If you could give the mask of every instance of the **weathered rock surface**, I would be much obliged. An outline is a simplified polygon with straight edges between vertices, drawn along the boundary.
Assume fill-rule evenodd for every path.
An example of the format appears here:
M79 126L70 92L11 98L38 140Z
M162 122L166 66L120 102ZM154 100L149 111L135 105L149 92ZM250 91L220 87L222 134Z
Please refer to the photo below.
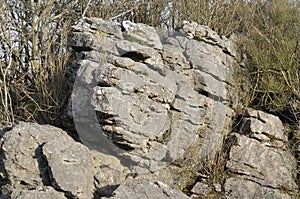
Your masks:
M175 199L186 199L190 198L183 193L178 190L175 190L171 188L167 185L161 182L157 181L152 182L141 180L127 180L114 192L114 196L109 198L116 199L127 199L131 198L148 199L156 198L159 199L166 199L170 198Z
M13 190L12 195L11 193L11 198L18 199L66 199L66 198L62 192L59 192L55 190L51 187L39 187L38 189L30 190Z
M188 38L184 26L181 32L176 32L172 35L161 35L155 28L142 24L136 24L126 21L121 24L113 23L114 30L108 27L108 23L98 19L87 19L79 22L74 28L72 43L73 48L78 52L78 71L72 94L72 116L82 142L91 149L115 156L122 154L119 158L125 157L128 159L122 159L122 163L129 167L132 172L139 173L156 172L184 155L193 142L202 142L200 150L193 157L199 159L206 158L209 153L213 157L215 152L221 148L222 139L229 132L230 120L233 112L230 107L234 101L228 92L229 88L233 89L233 69L232 65L237 64L236 52L234 46L230 46L230 40L219 38L216 43L206 42L200 42L194 39L202 38L197 29L195 38ZM211 36L206 34L205 39ZM113 143L121 148L116 148Z
M42 126L40 125L21 122L10 131L6 132L2 142L2 150L4 158L1 167L4 168L12 190L16 190L15 195L21 198L26 198L35 193L29 192L17 192L20 190L33 190L39 187L49 186L69 197L80 198L92 198L94 190L94 175L95 171L93 163L93 159L88 149L81 144L74 142L72 138L65 132L55 127L47 125ZM39 191L37 194L51 195L54 190Z
M72 47L78 53L73 65L73 89L66 115L62 116L67 128L76 129L83 144L76 142L63 131L55 127L21 122L12 128L10 126L0 127L1 148L0 153L0 198L125 198L253 198L296 198L297 186L295 182L296 162L287 146L288 140L284 133L283 124L277 117L264 112L248 109L233 122L237 102L235 98L234 65L239 65L240 58L235 46L234 37L229 38L221 37L207 27L188 21L174 33L167 35L150 26L125 21L121 24L94 18L84 18L75 25L71 38ZM70 125L69 121L74 121L75 126Z
M128 180L123 184L129 172L124 166L120 164L120 160L115 157L106 155L93 150L89 150L83 145L75 141L63 131L55 127L48 125L41 125L21 122L14 126L13 129L5 132L1 141L1 149L0 154L2 158L0 162L1 174L0 198L28 199L34 198L38 199L43 198L70 198L101 198L101 196L111 196L116 189L115 197L120 198L143 198L144 192L140 189L142 188L150 194L150 190L155 191L157 198L189 198L181 192L159 182L151 182L143 181L142 183ZM126 190L127 196L122 192Z
M226 165L231 172L232 176L226 180L224 187L226 194L227 195L232 198L295 198L295 191L297 190L297 186L295 182L296 176L296 161L290 152L287 145L288 141L287 137L284 134L283 124L278 117L259 111L247 109L244 114L243 118L239 122L239 131L232 133L230 139L234 140L234 143L230 150L229 159Z
M209 186L210 185L208 185L205 183L197 182L191 191L191 192L195 194L195 195L204 196L211 192L212 191Z
M94 177L95 181L96 193L95 195L107 196L111 196L113 191L122 183L124 182L126 178L129 173L128 169L121 164L119 159L115 157L111 156L91 150L93 157L96 173Z

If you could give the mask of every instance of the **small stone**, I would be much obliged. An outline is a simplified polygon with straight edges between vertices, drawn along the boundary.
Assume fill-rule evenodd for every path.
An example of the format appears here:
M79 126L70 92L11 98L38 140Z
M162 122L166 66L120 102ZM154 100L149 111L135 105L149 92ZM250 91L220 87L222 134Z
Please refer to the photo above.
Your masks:
M193 187L192 192L197 194L200 195L206 195L211 192L211 188L206 184L201 182L197 182L195 186Z
M217 183L212 184L214 185L215 189L215 191L220 192L222 191L222 187L221 184Z

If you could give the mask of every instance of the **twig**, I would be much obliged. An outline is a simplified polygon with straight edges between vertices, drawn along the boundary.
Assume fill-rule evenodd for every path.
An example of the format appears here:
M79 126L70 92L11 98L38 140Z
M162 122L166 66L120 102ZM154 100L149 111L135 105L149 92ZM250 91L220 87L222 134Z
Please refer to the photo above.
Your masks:
M84 18L87 11L89 7L89 5L91 1L92 0L89 0L86 6L82 15L82 18Z

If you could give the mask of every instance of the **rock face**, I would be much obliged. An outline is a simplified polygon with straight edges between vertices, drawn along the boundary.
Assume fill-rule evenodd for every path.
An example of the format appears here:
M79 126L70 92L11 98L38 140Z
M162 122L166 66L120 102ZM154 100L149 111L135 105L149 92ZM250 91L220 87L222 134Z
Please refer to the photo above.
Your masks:
M254 110L246 110L243 117L239 122L239 131L232 133L228 139L234 140L234 143L230 150L229 159L226 165L233 175L234 177L227 178L224 186L226 194L227 195L232 198L295 198L292 193L297 190L297 186L295 182L296 176L296 160L289 151L287 144L288 140L284 134L283 125L279 118L263 112Z
M126 166L136 173L156 172L183 156L193 142L204 142L196 146L201 148L197 153L193 154L194 158L206 158L209 154L213 157L215 152L220 148L223 139L229 132L228 128L230 119L233 112L230 107L234 101L228 92L233 86L233 65L237 64L236 52L230 40L218 36L212 31L202 26L196 26L192 32L185 27L196 25L187 23L180 31L170 35L162 35L155 28L142 24L136 24L126 21L122 24L110 23L97 19L86 19L75 25L72 37L72 46L78 53L78 70L72 94L72 116L80 138L85 145L92 149L111 155L118 156ZM198 42L202 38L210 42ZM189 38L187 34L193 34L194 38Z
M127 199L131 198L148 199L156 198L163 199L171 198L174 199L186 199L190 198L183 193L178 190L171 189L169 186L161 182L157 181L152 182L141 180L137 180L135 181L131 180L127 180L126 182L119 186L119 188L114 192L114 196L109 198L116 199Z
M121 24L94 18L86 18L77 23L71 36L71 45L78 55L73 65L73 78L72 95L66 115L62 116L67 128L76 129L82 143L76 142L63 131L55 127L21 122L13 127L0 128L1 143L0 160L0 198L146 198L199 198L203 197L222 198L296 198L297 187L295 180L296 161L287 147L288 139L284 133L283 124L277 117L260 111L246 109L236 118L234 110L238 102L235 97L234 66L238 66L240 58L235 46L234 38L221 37L207 27L191 22L184 22L183 26L173 33L168 35L150 26L125 21ZM74 127L67 121L74 121Z
M40 188L33 190L13 190L12 195L11 193L11 198L26 199L39 199L43 198L48 199L66 199L66 198L62 192L57 191L50 187L42 187L44 188Z

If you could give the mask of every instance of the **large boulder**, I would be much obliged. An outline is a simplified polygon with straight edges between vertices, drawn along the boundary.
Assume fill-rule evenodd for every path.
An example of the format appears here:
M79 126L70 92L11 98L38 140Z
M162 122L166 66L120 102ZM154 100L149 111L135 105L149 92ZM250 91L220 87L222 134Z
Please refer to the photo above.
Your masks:
M233 73L233 65L237 65L239 58L232 41L224 37L219 37L211 30L206 27L197 25L193 38L189 38L187 27L193 26L193 23L186 23L179 31L169 35L162 34L154 28L143 24L137 24L126 21L121 24L114 22L109 22L98 19L91 18L81 20L74 27L71 39L71 46L78 52L77 61L72 67L78 68L70 102L69 117L73 119L79 136L83 143L91 149L119 158L122 164L128 167L131 172L139 174L148 173L160 173L161 169L182 158L181 164L185 164L183 160L187 151L191 150L195 151L189 159L195 161L213 157L221 148L223 138L230 132L230 122L235 104L235 100L231 91L234 90ZM169 172L163 175L157 175L159 179L164 178L171 181ZM214 35L201 35L202 28L208 31ZM206 38L202 42L198 41L201 37ZM173 184L179 184L174 180Z
M1 152L4 158L1 162L1 167L4 168L11 190L14 190L13 194L18 198L27 198L35 194L33 191L23 191L26 190L36 190L38 195L50 195L55 190L68 197L81 198L92 198L94 191L94 179L95 169L93 163L93 158L88 149L83 145L74 141L67 133L55 127L48 125L41 125L21 122L14 126L12 130L5 133L2 142ZM49 190L47 187L54 188Z
M109 197L113 195L117 198L141 198L138 196L143 196L146 190L151 194L151 190L157 192L157 196L165 198L188 198L183 193L160 182L142 181L126 180L129 175L128 169L121 164L119 159L115 157L106 155L90 149L75 141L65 132L58 128L48 125L40 125L33 123L21 122L13 127L6 127L1 130L2 135L1 139L0 164L0 174L1 178L0 191L0 199L6 199L10 198L19 199L62 198L75 199L82 199L100 198L104 196ZM122 192L126 190L127 196Z

